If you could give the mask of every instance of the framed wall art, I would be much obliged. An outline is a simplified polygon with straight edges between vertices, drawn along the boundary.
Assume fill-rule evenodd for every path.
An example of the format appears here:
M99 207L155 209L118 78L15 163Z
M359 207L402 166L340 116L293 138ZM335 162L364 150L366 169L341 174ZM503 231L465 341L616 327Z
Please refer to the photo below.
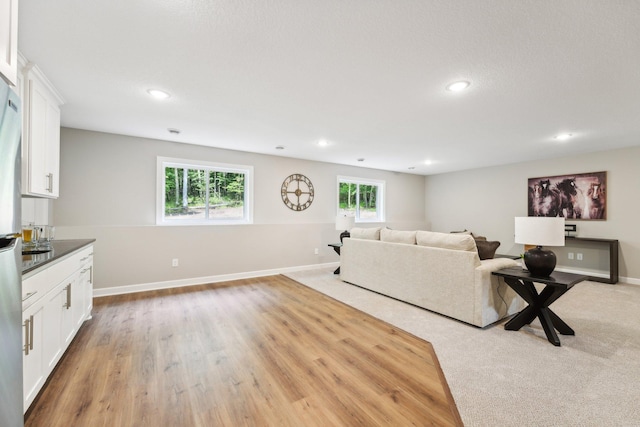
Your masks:
M597 220L606 220L606 172L597 172L533 178L528 178L528 216L564 217L568 219Z

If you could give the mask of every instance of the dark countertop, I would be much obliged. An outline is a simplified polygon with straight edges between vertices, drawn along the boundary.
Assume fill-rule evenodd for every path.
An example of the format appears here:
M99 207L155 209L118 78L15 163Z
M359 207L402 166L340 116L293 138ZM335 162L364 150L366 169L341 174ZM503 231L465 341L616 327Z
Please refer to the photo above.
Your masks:
M51 251L35 254L22 255L22 274L24 275L62 258L78 250L95 242L95 239L79 239L77 240L53 240Z

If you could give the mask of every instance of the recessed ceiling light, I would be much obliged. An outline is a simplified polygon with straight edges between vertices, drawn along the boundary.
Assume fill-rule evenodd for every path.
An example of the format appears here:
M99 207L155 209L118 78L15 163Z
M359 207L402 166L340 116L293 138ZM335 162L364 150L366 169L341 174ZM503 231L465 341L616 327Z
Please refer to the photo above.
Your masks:
M563 133L565 134L560 134L556 136L555 135L555 139L562 141L564 141L570 139L573 135L570 133Z
M323 139L322 139L317 142L318 147L319 146L325 146L329 145L328 141Z
M425 160L424 163L426 165L430 165L434 162L431 160Z
M469 87L470 86L470 82L466 81L457 81L446 86L446 89L450 91L455 92L461 91Z
M152 96L157 99L166 99L170 97L170 94L164 91L157 89L150 89L146 91Z

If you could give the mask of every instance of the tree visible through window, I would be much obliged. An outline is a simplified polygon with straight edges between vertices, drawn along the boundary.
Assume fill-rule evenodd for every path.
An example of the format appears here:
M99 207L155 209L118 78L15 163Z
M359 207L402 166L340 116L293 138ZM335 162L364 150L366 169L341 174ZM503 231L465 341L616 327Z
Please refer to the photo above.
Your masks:
M355 178L338 177L338 215L354 216L358 222L380 222L384 221L383 203L384 191L384 181L378 181L366 180Z
M251 168L228 165L221 165L192 161L188 163L182 163L174 159L167 159L159 158L159 178L161 178L162 194L161 218L157 218L159 223L203 223L220 221L225 222L250 222L250 215L248 199L249 189L247 182L250 178Z

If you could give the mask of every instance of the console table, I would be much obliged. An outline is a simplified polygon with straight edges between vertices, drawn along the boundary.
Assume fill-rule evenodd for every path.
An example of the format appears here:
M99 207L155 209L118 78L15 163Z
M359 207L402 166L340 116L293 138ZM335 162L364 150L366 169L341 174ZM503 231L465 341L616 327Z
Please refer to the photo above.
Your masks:
M537 316L549 341L556 346L561 346L556 330L564 335L575 335L574 331L548 307L576 284L588 279L588 276L555 271L548 277L540 277L531 275L529 271L518 268L507 268L492 272L492 274L503 278L508 285L526 301L529 305L505 324L505 329L517 331L526 324L530 324ZM544 284L545 288L539 293L532 282Z
M341 247L344 245L341 243L331 243L333 244L328 244L329 247L332 247L337 254L340 255ZM338 267L334 272L334 274L339 274L340 272L340 266L338 266Z
M592 276L588 276L588 280L606 283L614 284L618 282L618 271L619 267L618 254L618 246L619 248L618 240L612 239L590 238L569 236L565 236L565 245L569 247L571 241L592 243L606 247L609 254L609 277L605 278Z

